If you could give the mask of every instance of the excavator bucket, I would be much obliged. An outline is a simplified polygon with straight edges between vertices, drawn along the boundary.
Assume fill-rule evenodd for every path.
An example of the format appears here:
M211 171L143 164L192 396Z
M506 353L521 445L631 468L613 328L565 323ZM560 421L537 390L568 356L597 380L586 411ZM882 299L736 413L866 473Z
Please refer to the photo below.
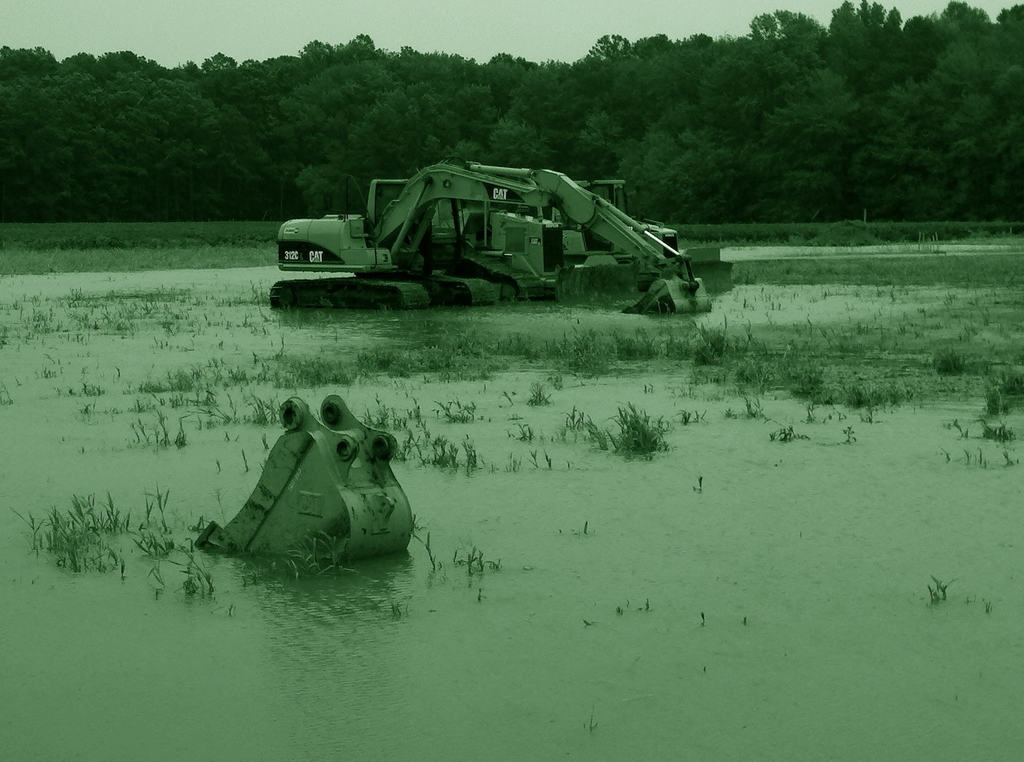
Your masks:
M413 523L409 502L388 464L398 444L391 434L366 427L351 413L340 396L331 395L322 400L319 422L301 399L291 398L281 406L281 422L285 431L272 448L257 486L238 514L223 527L212 521L197 539L196 547L233 552L281 554L296 550L311 540L329 539L335 556L344 561L404 551L411 538Z
M622 311L629 313L687 313L706 312L711 310L711 301L699 278L691 283L674 275L654 280L639 301Z

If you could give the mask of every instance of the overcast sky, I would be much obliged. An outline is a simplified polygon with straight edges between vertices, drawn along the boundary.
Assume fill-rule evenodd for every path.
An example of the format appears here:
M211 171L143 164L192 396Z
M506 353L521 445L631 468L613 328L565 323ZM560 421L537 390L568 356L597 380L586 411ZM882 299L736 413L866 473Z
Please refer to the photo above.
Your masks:
M806 14L826 25L842 0L545 0L263 0L0 0L0 44L16 48L41 46L61 59L78 52L101 53L126 49L170 67L192 60L199 63L219 51L240 61L295 54L311 39L333 44L346 42L359 33L371 36L379 48L397 51L406 45L422 52L445 51L484 62L501 51L536 61L579 59L603 34L619 34L632 40L661 33L675 40L702 32L713 37L746 35L753 16L781 8ZM945 0L900 0L880 3L886 8L897 7L904 18L941 12ZM968 5L985 10L993 21L1000 9L1014 4L998 0L968 0Z

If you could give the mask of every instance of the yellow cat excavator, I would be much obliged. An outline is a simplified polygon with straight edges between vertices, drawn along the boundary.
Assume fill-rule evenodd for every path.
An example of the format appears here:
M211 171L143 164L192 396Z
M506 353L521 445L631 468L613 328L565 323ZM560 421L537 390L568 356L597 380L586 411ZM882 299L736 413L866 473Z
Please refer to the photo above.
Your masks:
M697 312L709 310L711 302L701 279L694 276L689 256L679 250L673 229L633 219L616 204L616 181L592 184L590 189L553 170L502 167L470 163L444 162L426 167L409 180L373 180L365 215L329 215L319 219L293 219L282 224L278 238L278 263L281 270L314 273L319 275L275 283L269 296L272 307L323 307L408 309L439 305L489 304L504 299L583 299L610 293L631 294L629 312Z

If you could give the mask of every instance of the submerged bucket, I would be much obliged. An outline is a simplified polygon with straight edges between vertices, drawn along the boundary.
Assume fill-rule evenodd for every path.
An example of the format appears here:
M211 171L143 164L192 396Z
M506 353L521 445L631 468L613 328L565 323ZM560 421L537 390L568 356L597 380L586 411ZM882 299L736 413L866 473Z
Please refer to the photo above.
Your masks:
M223 527L212 521L197 539L196 547L235 552L279 554L295 551L311 540L328 540L340 559L349 560L404 551L411 537L413 524L410 505L389 464L397 444L392 434L366 427L352 414L338 395L329 395L320 408L322 422L316 419L302 400L292 397L281 406L281 422L286 430L271 449L258 484L238 514Z
M662 314L707 312L711 310L711 299L699 278L694 284L676 276L656 279L638 301L623 311L627 313L657 313Z

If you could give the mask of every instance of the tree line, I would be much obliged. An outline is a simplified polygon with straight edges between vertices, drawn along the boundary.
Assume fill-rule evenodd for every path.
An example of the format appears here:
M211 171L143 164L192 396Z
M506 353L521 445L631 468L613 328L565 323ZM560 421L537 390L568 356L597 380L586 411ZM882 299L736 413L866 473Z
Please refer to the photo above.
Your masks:
M449 54L381 50L364 34L344 44L309 42L298 55L238 62L222 54L170 69L131 52L74 55L59 61L45 49L0 49L0 222L278 219L337 211L360 211L369 178L405 176L444 158L557 169L577 178L624 177L633 188L633 209L650 217L678 223L824 221L862 218L885 220L1024 220L1024 4L1004 10L995 19L963 2L951 2L940 13L903 20L897 10L863 0L839 5L827 26L801 13L782 11L756 16L744 37L603 37L577 62L534 62L502 53L483 63Z

